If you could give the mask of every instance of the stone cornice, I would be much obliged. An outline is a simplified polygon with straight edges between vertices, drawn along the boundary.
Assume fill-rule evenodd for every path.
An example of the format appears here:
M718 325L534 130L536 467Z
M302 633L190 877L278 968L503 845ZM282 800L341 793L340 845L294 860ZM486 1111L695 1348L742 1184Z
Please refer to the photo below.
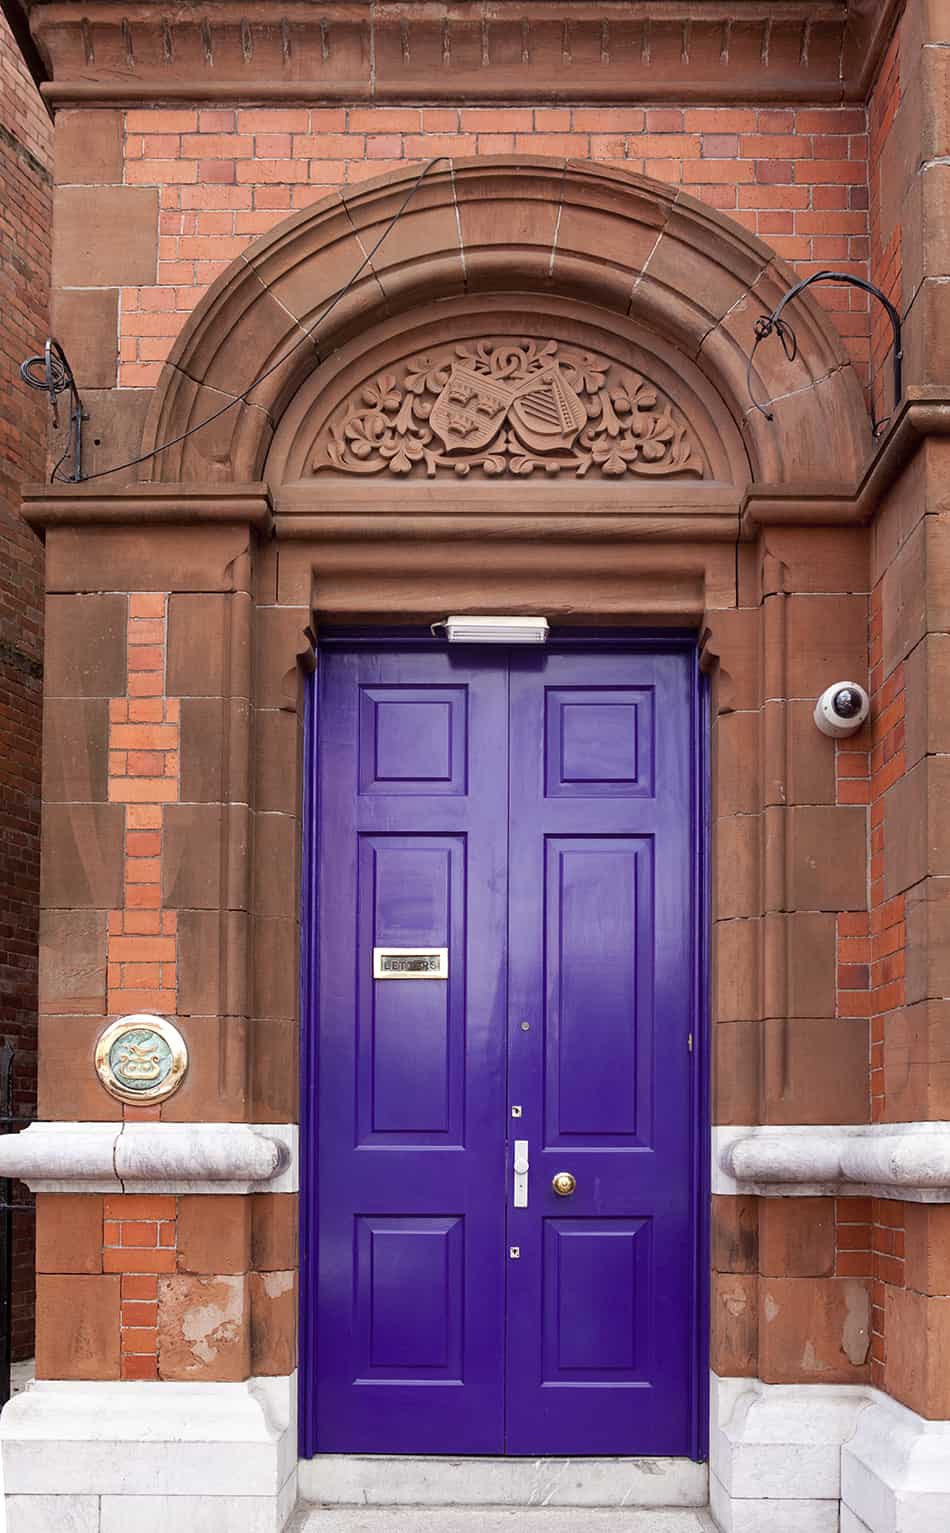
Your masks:
M96 0L4 0L5 7L25 6L36 45L49 70L43 93L51 103L210 100L270 101L487 102L527 99L618 102L777 101L830 102L864 100L899 1L869 6L837 0L704 0L656 0L632 5L625 0L502 0L491 6L471 0L450 7L424 0L334 0L320 8L299 0L278 6L267 0L214 0L189 8Z
M271 511L268 487L261 483L214 485L144 483L105 488L100 484L26 486L22 495L21 512L28 525L39 534L56 527L108 525L186 525L194 523L245 524L265 533L271 526Z
M857 485L835 484L813 484L751 485L744 495L741 512L743 534L750 537L758 527L773 525L865 525L872 521L881 501L926 438L950 436L950 397L944 387L909 388L900 408Z

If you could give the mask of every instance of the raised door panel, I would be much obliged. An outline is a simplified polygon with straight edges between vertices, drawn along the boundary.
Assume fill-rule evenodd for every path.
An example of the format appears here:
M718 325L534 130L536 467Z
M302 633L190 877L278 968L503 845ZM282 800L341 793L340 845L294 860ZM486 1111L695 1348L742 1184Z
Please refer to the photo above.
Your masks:
M459 1385L463 1382L464 1221L458 1217L413 1217L385 1218L368 1216L356 1220L354 1261L359 1330L358 1381L410 1381Z
M577 1150L597 1145L612 1147L650 1144L652 1133L653 942L652 937L653 847L650 837L548 837L545 841L545 1146Z
M464 922L466 875L466 845L463 837L369 835L360 837L357 894L358 922L358 1117L360 1145L462 1145L464 1139L466 950ZM448 949L448 977L394 982L373 978L375 949Z

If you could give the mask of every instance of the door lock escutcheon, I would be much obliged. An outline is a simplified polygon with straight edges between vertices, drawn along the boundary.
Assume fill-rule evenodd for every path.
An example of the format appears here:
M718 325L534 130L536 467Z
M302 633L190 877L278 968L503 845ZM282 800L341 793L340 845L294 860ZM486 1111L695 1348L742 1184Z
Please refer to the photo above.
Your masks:
M526 1208L528 1204L528 1179L529 1165L528 1140L514 1140L514 1150L513 1207L518 1208Z
M558 1172L552 1179L552 1187L555 1193L561 1197L571 1196L576 1188L576 1179L571 1172Z

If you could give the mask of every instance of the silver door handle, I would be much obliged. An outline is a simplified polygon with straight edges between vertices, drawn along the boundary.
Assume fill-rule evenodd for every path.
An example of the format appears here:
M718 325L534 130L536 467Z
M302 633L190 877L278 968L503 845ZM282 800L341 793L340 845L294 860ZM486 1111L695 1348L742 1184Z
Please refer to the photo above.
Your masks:
M514 1140L514 1165L513 1206L517 1208L526 1208L528 1204L528 1181L529 1163L528 1140Z

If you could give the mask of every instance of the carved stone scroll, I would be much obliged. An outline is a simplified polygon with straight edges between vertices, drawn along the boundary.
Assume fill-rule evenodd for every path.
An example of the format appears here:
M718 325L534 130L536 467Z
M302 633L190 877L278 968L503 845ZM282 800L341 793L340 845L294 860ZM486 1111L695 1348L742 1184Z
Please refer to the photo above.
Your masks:
M596 353L550 340L495 337L432 349L370 379L334 412L311 460L312 471L432 477L563 475L619 480L626 475L704 477L704 458L685 418L655 385L638 373Z

